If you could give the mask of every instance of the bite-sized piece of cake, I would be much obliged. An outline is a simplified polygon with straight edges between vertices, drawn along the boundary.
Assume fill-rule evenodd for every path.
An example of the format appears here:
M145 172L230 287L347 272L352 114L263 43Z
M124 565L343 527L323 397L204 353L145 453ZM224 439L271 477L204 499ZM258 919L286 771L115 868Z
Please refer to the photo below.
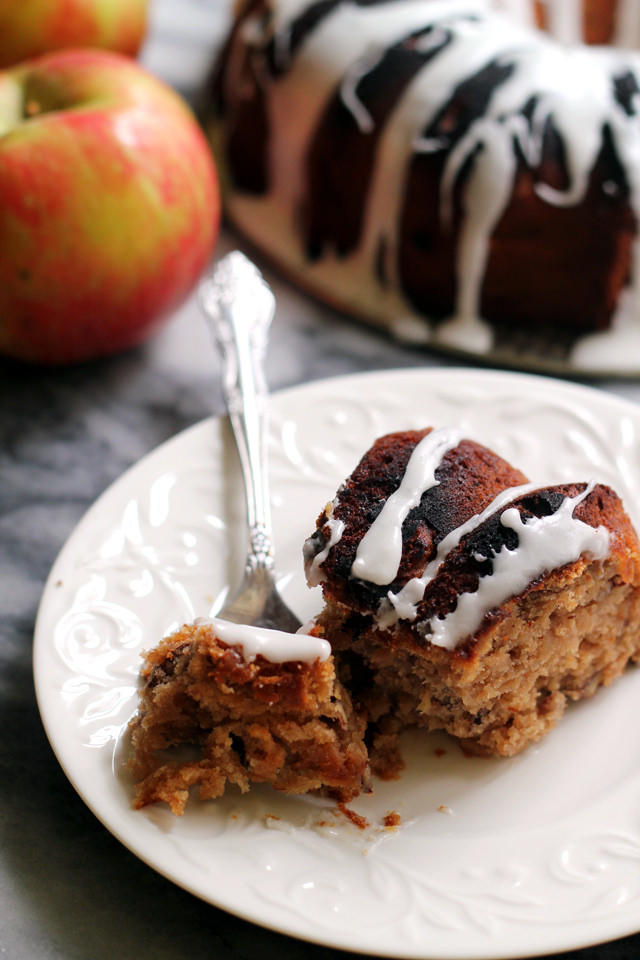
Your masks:
M630 660L640 658L640 556L637 536L617 494L605 485L580 483L538 488L489 451L462 439L457 430L394 433L376 442L318 520L317 529L304 546L308 582L322 584L326 604L314 631L331 642L338 674L369 719L373 769L380 773L398 768L397 733L408 725L448 731L473 753L511 756L546 733L564 712L566 702L590 695L619 675Z
M236 784L244 793L252 783L267 783L287 793L320 793L344 802L369 789L368 754L363 744L364 722L354 711L348 694L336 678L328 644L316 638L242 626L215 619L199 620L178 630L145 655L139 710L130 725L133 753L130 765L136 780L135 806L140 807L158 801L167 802L174 813L182 814L192 786L197 786L201 799L221 797L227 784Z

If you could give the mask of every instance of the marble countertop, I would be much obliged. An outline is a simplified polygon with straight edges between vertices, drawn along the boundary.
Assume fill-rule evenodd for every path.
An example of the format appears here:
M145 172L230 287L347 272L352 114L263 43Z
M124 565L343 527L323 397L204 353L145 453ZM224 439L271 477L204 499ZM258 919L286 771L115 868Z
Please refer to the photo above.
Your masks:
M218 359L193 297L149 344L126 355L69 369L42 370L0 361L0 592L2 611L0 634L0 904L0 956L18 960L109 960L116 958L259 960L265 953L293 960L338 960L340 952L266 931L205 904L158 875L120 845L83 804L61 770L43 732L33 689L31 656L34 621L45 578L61 546L94 499L129 466L166 439L211 414L223 414ZM272 390L331 376L365 370L453 365L447 357L394 343L383 334L346 319L303 297L265 268L280 304L268 351L267 376ZM197 88L218 40L225 16L225 5L215 0L157 0L144 61L188 96ZM640 956L639 935L565 955L581 960L628 960ZM640 382L607 380L595 387L640 403ZM198 28L199 43L194 51L180 25L186 7ZM224 232L217 254L237 246L236 238Z

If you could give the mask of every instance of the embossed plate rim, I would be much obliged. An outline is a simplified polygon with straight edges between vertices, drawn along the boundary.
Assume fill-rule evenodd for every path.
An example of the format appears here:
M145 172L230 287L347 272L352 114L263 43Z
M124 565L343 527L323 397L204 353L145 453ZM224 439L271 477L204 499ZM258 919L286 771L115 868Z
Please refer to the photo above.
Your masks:
M577 948L638 930L640 839L640 774L623 766L603 772L602 787L586 776L579 800L551 798L548 812L535 786L542 772L562 769L565 746L579 743L586 729L594 755L609 750L608 735L625 723L625 707L638 696L640 676L631 672L614 688L567 715L555 734L514 761L471 761L454 754L435 760L441 742L409 744L409 769L398 785L378 784L375 795L351 805L372 824L363 833L321 801L281 798L260 789L245 797L194 805L181 821L160 810L133 811L121 760L125 746L119 731L135 705L135 682L145 623L154 637L194 608L200 614L211 549L232 537L217 524L214 505L231 532L243 526L214 463L222 459L232 476L234 467L224 419L208 418L161 445L128 470L89 509L60 552L43 593L35 631L34 674L42 720L58 760L78 793L108 829L151 867L208 902L272 929L334 947L384 956L475 960L532 955ZM527 374L458 368L378 371L313 382L272 396L272 480L280 571L301 579L296 552L322 505L380 427L393 430L435 421L470 422L507 455L545 428L550 471L559 429L569 466L595 465L605 481L617 477L637 519L640 464L633 459L640 431L640 407L591 388ZM397 804L404 816L398 831L380 827L383 811ZM296 497L304 496L305 516L283 524ZM214 522L197 529L189 512L209 510ZM499 806L505 783L511 799L515 820ZM527 809L527 790L542 807ZM298 581L284 584L300 600ZM533 461L542 457L539 449L524 451ZM443 802L453 795L455 818Z

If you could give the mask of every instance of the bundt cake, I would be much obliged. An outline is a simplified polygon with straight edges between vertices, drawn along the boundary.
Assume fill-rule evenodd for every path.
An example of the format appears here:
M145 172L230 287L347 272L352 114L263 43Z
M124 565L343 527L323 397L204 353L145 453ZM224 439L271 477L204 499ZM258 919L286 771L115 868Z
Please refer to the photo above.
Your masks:
M167 802L174 813L182 815L191 787L197 787L202 799L222 796L227 784L236 784L244 793L251 783L267 782L288 793L320 792L343 802L369 789L368 756L363 742L364 722L352 709L350 698L336 678L328 644L317 638L249 628L213 619L200 619L165 638L145 656L139 709L130 726L133 751L130 766L137 783L134 803L138 808L157 801Z
M589 696L619 675L630 660L640 659L640 556L638 539L617 495L608 487L591 482L539 488L484 447L460 437L459 431L443 429L387 435L376 442L318 519L316 532L305 543L305 567L310 585L321 583L326 606L317 618L315 632L330 642L339 677L368 719L367 740L374 772L385 774L399 767L397 733L411 725L449 732L474 754L511 756L546 733L562 715L567 701Z
M511 0L276 0L249 0L241 5L211 81L205 120L220 166L230 221L302 287L340 309L377 323L405 338L482 353L532 337L551 338L556 355L583 368L628 368L640 346L640 242L637 234L640 205L640 54L608 47L566 46L490 7L526 8ZM537 3L532 10L549 25L562 20L561 4Z

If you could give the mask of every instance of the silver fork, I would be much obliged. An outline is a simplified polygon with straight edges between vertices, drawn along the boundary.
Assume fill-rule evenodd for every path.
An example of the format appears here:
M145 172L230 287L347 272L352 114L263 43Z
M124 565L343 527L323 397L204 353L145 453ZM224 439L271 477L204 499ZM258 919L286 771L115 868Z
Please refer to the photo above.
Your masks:
M268 389L264 372L264 361L269 331L275 308L274 296L258 270L244 255L237 251L224 257L202 281L199 290L201 306L222 354L223 366L223 390L239 455L245 489L248 530L248 543L244 574L239 588L215 615L229 621L294 632L301 626L301 622L285 603L278 590L276 581L272 524L270 505L266 446Z

